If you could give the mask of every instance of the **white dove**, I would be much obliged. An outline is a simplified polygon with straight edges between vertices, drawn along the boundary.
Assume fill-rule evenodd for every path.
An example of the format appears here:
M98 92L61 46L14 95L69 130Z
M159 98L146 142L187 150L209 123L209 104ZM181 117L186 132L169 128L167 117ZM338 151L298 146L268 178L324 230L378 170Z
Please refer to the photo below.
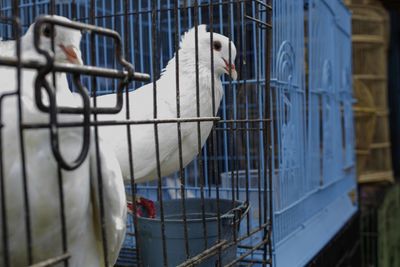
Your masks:
M231 75L232 79L236 80L237 74L234 63L236 55L236 46L226 37L214 32L212 47L210 33L206 31L206 25L199 25L198 30L198 60L200 103L200 117L211 117L217 115L213 113L212 102L212 83L211 52L209 48L213 47L215 99L215 112L217 112L224 93L220 77L225 74ZM195 29L191 28L182 38L179 51L179 73L180 107L181 118L190 118L197 117L196 86L195 33ZM157 170L154 124L131 125L134 176L136 184L157 179ZM176 92L176 56L169 61L161 76L156 82L157 88L157 119L172 119L177 117ZM161 176L167 176L179 170L179 153L177 123L163 123L158 125L158 130ZM109 126L101 129L100 135L114 150L121 166L124 178L130 177L127 135L126 126ZM131 120L142 120L153 119L153 82L129 93L129 106ZM182 156L184 168L198 153L198 145L197 122L181 123ZM115 102L115 95L106 95L97 97L97 105L106 107L113 106ZM214 124L210 121L201 123L201 145L203 146ZM102 120L125 120L126 106L117 115L103 115L98 118Z
M24 130L23 136L30 217L30 224L32 243L32 262L37 263L63 254L62 243L62 225L60 217L60 202L58 172L58 167L50 146L49 129ZM94 147L92 144L89 157L81 166L72 171L62 171L62 186L64 194L67 246L70 267L94 267L105 266L99 212L97 169ZM7 96L1 104L3 168L2 172L6 217L1 217L0 235L3 239L5 225L7 229L8 250L0 243L0 266L9 267L28 266L27 232L23 188L23 171L22 166L18 105L17 96ZM117 258L125 234L126 202L122 176L117 159L100 139L100 169L103 179L103 192L105 219L109 266L113 266ZM55 48L55 60L58 62L82 64L79 48L81 35L79 31L54 25L54 32L49 24L44 24L41 30L41 45L43 49L50 50L50 38L54 38ZM37 109L34 99L33 88L36 71L23 69L21 75L21 91L22 117L24 123L48 123L48 114L42 113ZM70 162L75 159L82 144L82 130L78 128L65 128L59 131L59 142L62 155ZM16 69L11 67L0 67L0 95L16 90ZM33 24L21 39L23 60L31 60L44 61L43 57L38 54L33 46ZM57 74L56 94L69 98L62 103L77 107L69 90L65 74ZM79 115L59 115L60 122L81 120ZM7 50L0 44L1 56L13 56L16 52ZM60 19L68 21L68 19L56 16ZM62 262L54 266L64 266Z

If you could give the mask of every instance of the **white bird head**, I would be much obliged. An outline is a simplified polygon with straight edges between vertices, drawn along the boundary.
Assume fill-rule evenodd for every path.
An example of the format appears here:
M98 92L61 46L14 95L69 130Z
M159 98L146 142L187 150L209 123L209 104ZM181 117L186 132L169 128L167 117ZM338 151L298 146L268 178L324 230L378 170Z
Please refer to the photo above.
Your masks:
M206 31L206 25L198 25L198 49L199 67L207 68L211 70L211 48L213 53L214 72L218 77L224 74L230 75L233 80L237 80L237 74L234 62L236 57L236 48L233 42L229 40L229 38L223 35L216 33L212 33L212 47L211 44L211 33ZM195 53L195 28L191 28L183 37L180 46L180 52L188 52L194 55Z
M54 53L55 61L61 63L70 63L74 64L83 65L82 55L80 49L79 50L82 35L80 31L73 29L64 27L57 25L52 26L48 23L43 24L41 29L40 44L41 48L48 51L51 51L52 43L52 39L54 39ZM34 27L35 23L33 23L23 37L22 42L22 47L24 52L31 52L30 49L35 51L31 51L36 54L33 42L34 34ZM53 15L53 17L66 21L71 21L64 17Z

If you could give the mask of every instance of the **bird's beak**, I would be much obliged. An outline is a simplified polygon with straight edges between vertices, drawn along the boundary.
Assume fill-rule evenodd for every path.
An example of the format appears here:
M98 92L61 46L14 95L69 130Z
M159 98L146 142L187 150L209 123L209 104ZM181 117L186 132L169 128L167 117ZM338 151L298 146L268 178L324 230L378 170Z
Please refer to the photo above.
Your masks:
M82 65L83 65L83 63L82 59L78 56L79 52L79 50L74 46L73 45L65 46L62 44L59 45L59 46L64 53L68 61L69 62L73 64Z
M225 67L224 67L226 74L230 75L232 79L233 80L237 80L237 75L238 77L235 65L233 64L228 63L228 61L223 58L223 59L225 63Z

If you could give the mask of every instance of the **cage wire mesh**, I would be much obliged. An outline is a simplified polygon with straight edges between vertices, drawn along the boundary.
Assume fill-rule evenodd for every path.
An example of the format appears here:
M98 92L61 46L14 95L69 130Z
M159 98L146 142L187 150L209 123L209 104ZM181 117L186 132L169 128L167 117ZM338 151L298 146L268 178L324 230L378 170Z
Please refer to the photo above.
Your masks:
M274 172L273 187L273 201L274 211L273 230L274 263L278 266L304 266L322 248L320 244L326 244L357 210L356 197L354 143L352 105L353 101L351 75L352 66L351 59L351 15L341 1L326 0L292 1L274 1L273 31L273 52L271 86L273 117L276 121L273 125L273 168Z
M274 263L278 266L304 266L335 234L357 210L356 198L354 144L352 104L351 59L351 36L350 13L341 1L320 0L298 1L286 1L274 1L273 32L273 52L271 86L273 118L277 121L273 125L273 146L272 161L274 173L273 186L273 202L274 210L273 231Z
M320 186L333 183L340 180L344 181L354 174L355 161L354 152L353 114L352 109L353 100L351 76L352 62L348 59L351 55L351 36L350 17L347 9L340 3L336 7L332 1L310 1L308 8L308 30L307 34L309 47L308 55L309 59L308 94L309 107L308 112L308 125L309 151L312 159L309 163L308 170L314 179L306 186L307 190ZM335 31L326 32L332 25L332 20L336 17L340 19L334 27ZM336 40L338 43L337 47L331 46Z
M354 71L353 76L357 88L355 98L361 101L354 107L357 114L357 129L356 134L359 141L357 145L357 155L360 163L358 167L359 183L393 181L393 177L389 128L388 93L388 73L387 68L388 62L387 57L389 34L389 16L382 5L379 1L347 1L349 7L353 13L352 21L353 31L353 51ZM365 101L365 94L370 95L373 101L369 103ZM365 124L369 124L368 133L362 130ZM372 137L363 140L364 134Z
M166 244L171 237L165 227L168 214L163 214L163 202L169 199L182 199L178 204L183 224L184 239L183 246L175 250L183 250L186 262L181 266L191 266L197 264L233 266L241 263L271 265L271 196L269 190L271 181L269 176L267 151L269 140L268 129L271 121L268 107L269 49L272 10L270 1L77 1L2 1L1 9L2 23L0 31L3 40L18 40L39 15L54 14L65 16L76 22L63 22L63 26L83 30L81 49L84 64L98 67L66 67L62 65L22 64L14 60L1 59L0 63L19 70L25 67L41 70L49 66L48 73L67 71L70 89L78 93L84 102L83 108L70 109L57 106L57 102L50 102L50 117L62 117L61 113L74 113L76 120L83 117L84 122L75 122L85 131L92 125L94 139L90 146L95 146L99 191L102 251L107 251L112 244L107 239L106 203L102 199L106 186L100 170L106 162L101 161L101 144L98 138L99 128L118 125L118 122L101 121L101 115L117 111L95 106L95 101L89 105L89 99L82 89L86 86L92 97L116 92L122 88L128 92L146 84L148 72L153 82L159 78L162 70L176 53L182 33L201 24L208 24L208 31L225 35L236 45L237 53L236 64L240 80L236 81L224 77L222 82L225 93L219 110L213 105L213 114L206 118L198 112L196 118L186 118L178 113L171 119L177 128L176 133L180 144L181 127L187 122L196 131L206 123L215 121L215 125L198 158L184 168L181 155L179 171L161 181L159 155L152 160L157 163L156 181L133 186L133 180L126 182L126 194L135 201L137 194L158 201L162 232L160 264L172 266L170 262L174 258ZM26 217L26 242L21 242L22 248L26 243L21 262L28 265L50 266L56 264L67 266L74 263L74 255L68 242L68 216L63 198L68 198L61 185L67 172L61 169L83 168L79 166L70 166L67 162L57 161L56 170L58 170L60 213L58 217L62 226L59 234L62 240L55 244L59 252L44 259L35 249L35 238L30 231L34 218ZM216 237L202 248L203 252L192 252L190 248L188 217L185 204L189 198L201 199L204 236L207 228L204 207L205 199L212 199L216 204L215 217L217 221ZM135 216L128 216L126 238L117 264L121 266L143 265L143 260L137 239L139 233ZM232 206L235 200L240 200L252 207L239 225L235 218L228 240L222 240L220 202L227 199ZM140 122L130 119L128 114L120 124L134 132L134 125L139 123L153 125L157 141L163 133L157 129L164 123L155 112L154 118ZM53 129L61 126L55 122L46 120L40 125L20 122L22 135L28 136L41 128ZM13 266L16 260L8 249L13 238L6 235L7 229L3 228L3 261L0 266ZM103 252L103 265L113 264L111 256ZM239 252L227 259L224 253L233 248ZM56 19L47 18L45 22L51 25L59 23ZM24 194L25 204L30 204L29 191ZM154 93L163 90L156 84L152 89ZM25 186L29 185L28 173L24 176ZM6 217L2 216L2 225L8 225ZM88 149L88 142L84 142L82 150ZM123 47L119 47L118 34L121 38ZM7 211L4 197L3 216ZM196 141L195 148L201 149L201 144ZM29 206L19 208L29 212ZM129 147L126 157L133 153ZM199 99L191 104L199 106ZM64 125L63 132L71 129ZM119 52L125 52L121 60ZM179 87L175 91L179 99ZM228 57L232 57L231 46ZM180 64L177 68L188 67ZM21 153L25 146L22 141ZM124 101L129 101L128 93ZM126 64L125 59L133 65ZM121 90L118 95L122 99ZM24 161L20 167L24 169Z

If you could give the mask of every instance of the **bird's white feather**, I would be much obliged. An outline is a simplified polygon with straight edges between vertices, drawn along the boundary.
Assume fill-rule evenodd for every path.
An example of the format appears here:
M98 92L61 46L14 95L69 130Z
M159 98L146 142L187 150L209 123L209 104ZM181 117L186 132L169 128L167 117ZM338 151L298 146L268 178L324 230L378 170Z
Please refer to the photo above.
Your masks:
M78 168L72 171L62 171L62 180L58 181L58 166L51 149L49 129L23 130L23 142L28 189L28 198L32 239L32 255L35 263L63 254L59 185L61 181L64 194L67 242L67 249L70 256L69 267L95 267L104 266L102 247L97 244L103 241L99 229L100 222L98 217L99 203L98 195L97 175L96 154L92 146L89 158ZM8 247L10 266L28 266L27 249L26 208L24 204L23 179L23 164L21 154L22 145L19 138L19 113L17 96L13 95L4 98L1 106L2 136L3 175L5 186L6 209L8 232ZM124 188L120 168L116 159L107 149L100 139L100 159L102 163L100 169L103 179L104 214L108 244L109 266L112 266L115 262L125 234L126 204ZM23 123L49 123L49 115L39 111L34 100L33 87L36 71L23 69L21 73L21 102ZM59 134L59 142L62 155L70 162L75 159L82 144L82 128L63 128ZM17 73L16 68L0 67L0 94L4 95L17 89L16 77ZM65 74L57 74L55 91L61 105L77 106L69 89ZM30 30L21 40L23 47L23 58L42 60L32 48ZM14 52L5 48L16 44L8 43L5 47L0 43L1 55L14 56ZM81 120L79 116L59 115L59 121L63 122ZM63 42L68 42L69 30L58 29ZM4 266L3 260L5 256L1 241L0 248L0 266ZM80 32L78 36L69 37L79 46ZM58 266L64 266L61 262Z

